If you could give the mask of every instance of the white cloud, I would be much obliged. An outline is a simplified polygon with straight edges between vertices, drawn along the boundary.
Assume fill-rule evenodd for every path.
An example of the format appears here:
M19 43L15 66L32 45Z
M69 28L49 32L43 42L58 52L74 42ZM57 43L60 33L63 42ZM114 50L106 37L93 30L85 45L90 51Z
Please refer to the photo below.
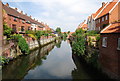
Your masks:
M112 1L110 0L17 0L15 1L31 2L35 5L43 9L43 11L41 12L38 11L38 13L36 13L35 17L41 21L43 21L47 23L53 28L55 29L58 25L59 26L61 27L63 31L69 31L67 30L74 31L75 31L76 27L77 29L78 24L85 20L90 14L95 12L102 4L100 4L104 1Z

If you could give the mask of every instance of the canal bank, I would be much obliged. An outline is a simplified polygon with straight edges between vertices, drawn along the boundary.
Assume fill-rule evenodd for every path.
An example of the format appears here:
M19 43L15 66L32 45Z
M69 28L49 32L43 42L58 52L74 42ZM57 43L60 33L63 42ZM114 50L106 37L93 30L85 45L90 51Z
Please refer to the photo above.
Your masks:
M86 79L87 80L95 81L95 79L107 79L97 72L89 69L89 67L86 67L82 62L78 60L74 54L72 54L72 49L69 43L69 41L57 41L56 43L54 42L50 44L49 44L43 48L42 49L38 49L34 51L29 55L25 56L22 56L13 61L12 61L6 66L4 66L2 71L3 71L2 75L3 79L17 79L21 80L30 79L61 79L78 80L78 79L82 80Z
M21 51L18 45L16 44L16 42L13 41L6 41L6 39L3 44L5 45L2 47L4 49L2 50L2 56L4 57L5 61L3 64L8 64L10 60L13 60L19 57L19 56L21 56L21 55L26 55L26 54L24 54ZM53 37L54 38L42 39L40 40L40 43L41 43L41 47L39 47L38 42L36 40L33 41L33 40L29 42L27 42L30 50L30 52L34 51L35 49L42 48L43 46L45 46L53 42L56 40L56 37ZM27 54L28 55L28 54Z

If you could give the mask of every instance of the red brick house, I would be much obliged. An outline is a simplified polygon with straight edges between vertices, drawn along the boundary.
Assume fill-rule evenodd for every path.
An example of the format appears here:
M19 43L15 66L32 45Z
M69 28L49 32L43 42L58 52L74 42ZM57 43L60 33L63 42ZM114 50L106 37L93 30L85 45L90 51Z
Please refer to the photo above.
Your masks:
M120 20L120 4L119 0L114 0L111 2L106 3L104 8L103 9L96 18L95 21L96 25L95 29L96 31L100 31L106 27L108 25L113 22Z
M101 39L100 50L100 54L99 58L103 71L107 73L107 74L113 78L117 78L119 77L120 79L120 69L119 71L120 67L120 59L119 61L120 57L120 23L113 23L111 24L101 31Z
M86 22L86 20L80 24L77 29L82 28L84 30L88 30L88 26Z
M43 30L44 25L43 25L39 22L36 20L31 18L31 16L27 16L27 14L23 14L23 11L20 12L19 13L17 8L14 9L10 7L8 3L5 5L3 3L3 7L4 15L3 13L4 20L3 18L4 22L6 22L8 26L12 28L14 33L25 33L26 30L33 30L34 27L34 31L35 30ZM34 26L33 25L34 23Z

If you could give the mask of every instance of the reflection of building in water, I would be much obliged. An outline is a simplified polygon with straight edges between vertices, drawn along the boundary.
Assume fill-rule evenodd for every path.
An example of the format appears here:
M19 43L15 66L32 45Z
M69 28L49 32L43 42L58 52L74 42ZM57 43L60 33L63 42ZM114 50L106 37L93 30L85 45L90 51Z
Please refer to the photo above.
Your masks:
M109 78L104 75L96 70L92 68L90 66L88 66L88 64L83 63L78 56L74 55L73 53L72 58L73 58L73 60L76 66L76 68L74 69L71 74L72 74L73 81L74 81L75 78L75 81L76 81L76 79L88 79L89 81L94 81L94 80L91 79L108 79ZM81 63L80 62L81 62ZM96 81L96 80L95 81Z
M37 66L40 66L42 63L42 57L45 61L44 56L48 55L48 54L54 47L55 43L52 43L44 47L39 50L33 51L30 55L24 56L22 56L13 61L10 62L9 65L4 66L2 70L2 76L3 74L2 78L5 79L23 79L25 75L26 75L29 70L33 69Z

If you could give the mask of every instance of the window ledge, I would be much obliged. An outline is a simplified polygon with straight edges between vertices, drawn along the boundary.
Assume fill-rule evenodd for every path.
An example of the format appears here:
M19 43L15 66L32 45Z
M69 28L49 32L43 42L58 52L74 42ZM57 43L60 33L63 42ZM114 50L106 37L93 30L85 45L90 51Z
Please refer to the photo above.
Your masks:
M102 45L102 47L106 48L107 46Z
M120 50L120 48L117 48L117 50Z

